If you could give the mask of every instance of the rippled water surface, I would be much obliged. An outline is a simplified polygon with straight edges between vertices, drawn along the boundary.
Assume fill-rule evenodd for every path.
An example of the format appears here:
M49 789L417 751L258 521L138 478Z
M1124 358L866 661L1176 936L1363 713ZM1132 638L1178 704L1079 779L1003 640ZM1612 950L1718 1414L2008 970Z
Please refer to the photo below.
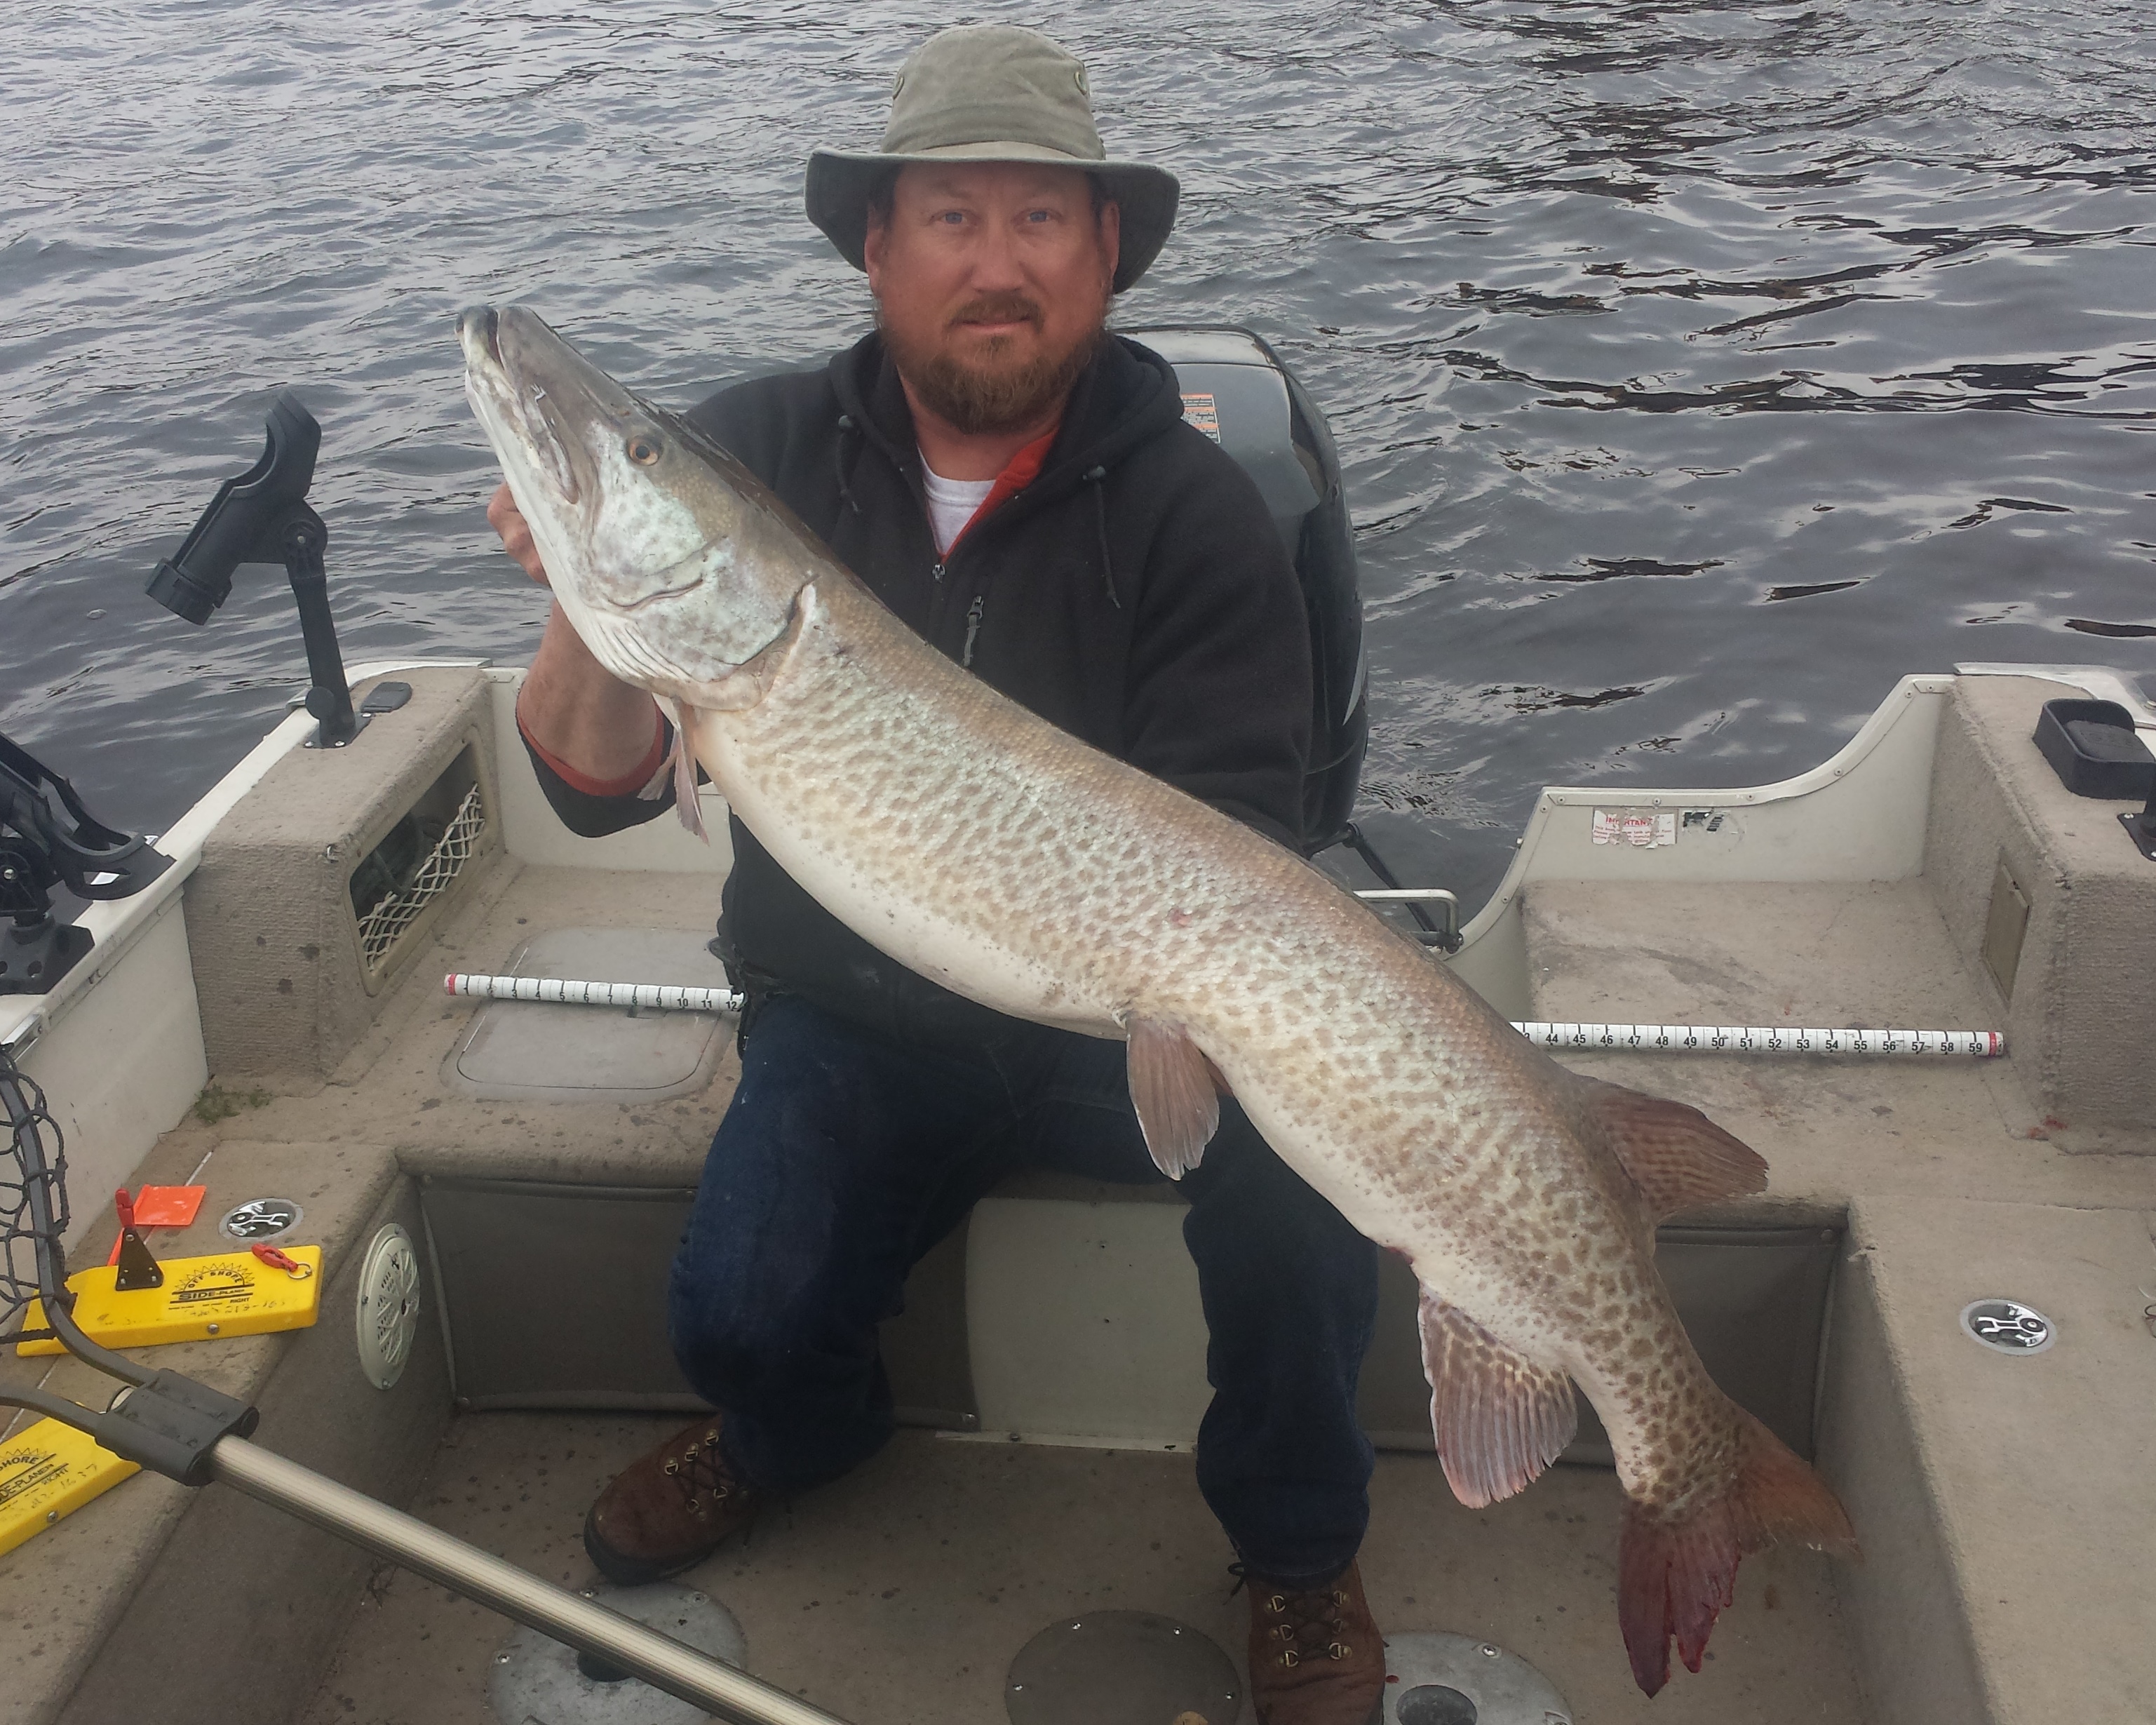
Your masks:
M1426 0L1421 6L1108 3L964 13L1042 25L1088 58L1111 150L1173 167L1185 186L1179 233L1120 318L1247 323L1286 353L1332 416L1359 533L1374 680L1365 822L1415 875L1486 893L1540 783L1735 784L1781 778L1829 754L1902 673L1973 660L2087 660L2156 673L2156 66L2139 0L1870 0L1744 7L1669 0ZM224 477L253 459L274 388L297 387L325 428L316 488L348 660L412 654L527 658L544 611L483 523L494 465L460 398L449 316L476 298L530 300L618 374L673 405L727 380L820 356L865 324L865 290L799 213L800 167L814 142L873 143L896 60L948 13L893 4L457 4L396 0L307 9L246 0L17 4L8 10L0 212L0 726L71 775L106 820L154 829L169 822L275 721L305 676L290 597L278 571L253 568L209 626L190 630L142 597L142 583Z

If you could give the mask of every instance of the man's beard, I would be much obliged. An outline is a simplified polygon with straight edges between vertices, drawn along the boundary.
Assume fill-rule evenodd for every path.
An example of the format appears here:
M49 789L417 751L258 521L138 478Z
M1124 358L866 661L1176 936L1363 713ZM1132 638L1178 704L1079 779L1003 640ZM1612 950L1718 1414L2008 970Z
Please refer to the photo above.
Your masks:
M1105 331L1105 305L1101 321L1062 352L1043 351L1027 361L1014 363L1008 357L1009 340L997 337L988 343L982 363L963 362L947 348L931 347L901 335L878 312L878 326L901 375L924 406L963 435L1008 434L1030 428L1055 412L1093 357ZM952 322L1026 321L1040 328L1040 306L1022 294L985 295L963 306Z

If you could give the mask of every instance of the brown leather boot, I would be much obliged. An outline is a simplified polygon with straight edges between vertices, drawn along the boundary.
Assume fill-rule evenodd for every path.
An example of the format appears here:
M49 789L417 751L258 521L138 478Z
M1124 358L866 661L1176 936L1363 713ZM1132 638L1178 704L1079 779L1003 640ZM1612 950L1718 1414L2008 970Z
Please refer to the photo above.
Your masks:
M1253 1575L1247 1577L1251 1607L1249 1665L1253 1702L1259 1725L1372 1725L1380 1716L1385 1676L1384 1646L1365 1599L1357 1565L1352 1564L1327 1585L1293 1591Z
M608 1579L621 1585L637 1585L674 1575L698 1563L753 1519L758 1503L751 1490L727 1471L716 1445L721 1416L713 1414L677 1433L626 1467L599 1497L588 1514L583 1538L593 1563Z

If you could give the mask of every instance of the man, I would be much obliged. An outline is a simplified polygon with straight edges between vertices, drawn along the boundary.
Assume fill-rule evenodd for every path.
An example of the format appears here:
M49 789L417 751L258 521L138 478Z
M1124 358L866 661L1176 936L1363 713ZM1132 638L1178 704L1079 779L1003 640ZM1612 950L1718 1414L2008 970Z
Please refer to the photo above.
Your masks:
M898 616L961 665L1066 730L1205 799L1282 843L1298 846L1312 671L1297 581L1252 481L1214 444L1184 424L1172 370L1142 347L1105 335L1107 306L1156 257L1173 222L1177 183L1160 169L1105 159L1080 62L1034 32L991 25L944 31L905 62L880 151L811 155L808 213L870 280L878 329L820 371L773 377L719 393L690 416L774 489ZM822 911L737 820L720 932L731 974L747 992L741 1083L716 1137L672 1276L670 1336L687 1378L718 1409L626 1468L591 1509L585 1543L603 1574L629 1584L685 1570L746 1525L763 1498L824 1483L875 1452L892 1429L875 1326L896 1312L906 1271L1006 1172L1044 1165L1117 1180L1158 1179L1129 1103L1122 1046L1007 1019L948 993L885 957ZM1367 1522L1371 1450L1354 1420L1354 1385L1375 1315L1375 1250L1265 1146L1232 1099L1188 1191L1186 1231L1212 1332L1198 1481L1239 1553L1251 1593L1253 1695L1266 1725L1365 1725L1383 1694L1383 1649L1353 1563ZM593 834L652 817L665 803L639 799L670 741L653 701L602 671L556 608L520 698L519 721L547 795L572 829ZM505 487L489 510L509 549L536 578L545 575Z

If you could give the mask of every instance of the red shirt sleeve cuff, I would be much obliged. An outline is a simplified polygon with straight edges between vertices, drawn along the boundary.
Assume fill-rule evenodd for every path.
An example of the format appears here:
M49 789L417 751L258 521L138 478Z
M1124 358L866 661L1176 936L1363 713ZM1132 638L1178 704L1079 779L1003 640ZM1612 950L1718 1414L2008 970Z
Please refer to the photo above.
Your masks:
M533 737L522 719L520 702L517 712L518 729L525 742L558 778L572 788L582 793L599 798L615 797L638 793L651 782L667 757L668 730L663 716L654 704L654 736L645 758L633 773L614 780L599 780L583 773L553 754Z

